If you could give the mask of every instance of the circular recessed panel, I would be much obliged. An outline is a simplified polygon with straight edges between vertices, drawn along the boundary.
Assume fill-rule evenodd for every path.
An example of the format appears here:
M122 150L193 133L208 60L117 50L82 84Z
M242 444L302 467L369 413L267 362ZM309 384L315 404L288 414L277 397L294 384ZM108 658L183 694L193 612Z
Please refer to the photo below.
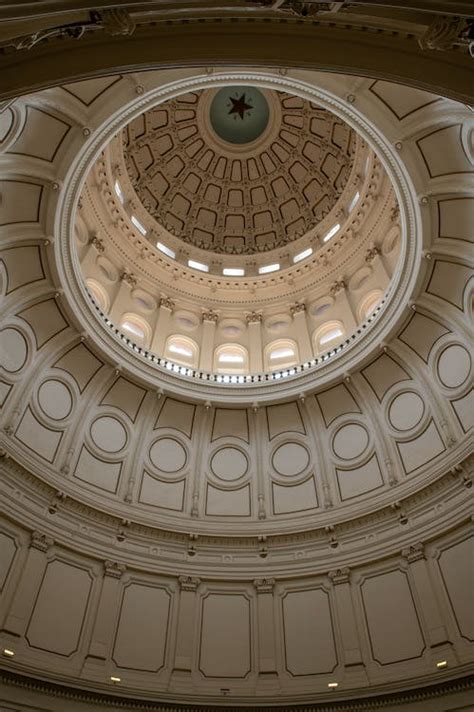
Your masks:
M220 89L216 94L211 103L209 115L211 125L214 131L219 138L231 144L243 144L250 143L260 137L267 127L270 113L267 101L261 91L254 87L244 86L231 86Z
M62 382L55 380L48 380L41 385L38 392L38 401L41 408L47 416L55 420L60 420L68 416L71 411L72 405L72 398L69 390Z
M422 399L417 393L411 392L404 392L395 397L390 406L389 411L389 420L393 427L402 431L411 429L417 425L423 417L424 409L424 403Z
M223 480L232 481L240 478L246 473L248 466L248 462L244 453L236 448L228 447L218 451L212 456L211 463L211 469L215 476Z
M19 371L25 363L27 355L27 346L26 341L20 332L12 328L6 328L1 333L0 365L6 370L11 373Z
M164 472L171 473L177 472L183 468L187 459L186 451L182 445L176 440L172 438L162 438L154 443L150 449L149 455L151 461L156 468Z
M309 453L305 447L298 443L285 443L277 448L273 455L272 461L274 469L281 475L288 476L294 476L299 474L305 470L309 463Z
M438 360L438 372L440 380L446 387L455 388L463 384L468 377L471 366L471 361L470 356L466 349L459 345L452 345L444 350Z
M107 258L100 256L97 260L97 264L101 273L108 281L112 282L116 282L118 278L118 273L115 267Z
M343 426L339 429L334 437L333 444L334 453L341 459L352 459L357 457L363 453L367 446L369 441L368 434L364 427L356 423L352 423Z
M91 427L91 436L95 444L104 451L112 453L117 452L123 448L127 440L127 435L124 426L115 418L108 416L103 416L94 421Z

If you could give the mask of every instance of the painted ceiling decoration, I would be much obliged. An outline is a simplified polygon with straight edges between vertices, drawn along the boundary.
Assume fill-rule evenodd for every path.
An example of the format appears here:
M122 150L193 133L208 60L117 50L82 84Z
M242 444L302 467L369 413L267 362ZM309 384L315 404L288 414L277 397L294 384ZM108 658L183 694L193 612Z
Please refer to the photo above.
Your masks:
M385 709L434 712L471 709L474 635L470 597L472 566L473 389L472 332L473 308L472 244L474 123L469 107L438 92L360 75L264 66L111 71L26 92L0 107L0 708L25 712L96 712L103 707L160 712L183 709ZM40 66L59 41L85 48L106 33L124 49L147 28L141 6L117 10L100 3L93 16L78 3L70 14L60 15L31 38L26 14L0 55L9 84L8 57L32 53ZM369 22L356 3L242 3L237 13L250 12L273 28L274 18L301 22ZM427 57L467 52L463 14L443 24L457 50L420 49ZM432 25L418 18L416 43Z

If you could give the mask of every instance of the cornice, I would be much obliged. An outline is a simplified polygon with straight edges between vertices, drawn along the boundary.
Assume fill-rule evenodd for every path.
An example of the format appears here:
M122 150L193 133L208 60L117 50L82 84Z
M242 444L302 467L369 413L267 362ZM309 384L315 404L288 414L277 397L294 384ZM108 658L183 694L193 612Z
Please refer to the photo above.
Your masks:
M96 705L100 707L111 707L115 709L142 710L146 712L214 712L224 709L230 712L247 712L263 709L269 712L334 712L348 710L347 703L354 712L378 709L414 702L420 702L474 689L474 677L467 668L464 676L448 679L436 684L429 684L430 680L418 680L415 688L396 691L391 691L389 686L379 686L372 696L362 697L358 699L350 698L338 694L338 699L326 699L315 703L293 705L285 703L276 705L248 706L223 705L222 699L213 704L196 705L192 700L183 700L183 704L175 704L167 702L159 702L97 692L88 688L84 681L82 689L69 685L67 680L62 684L53 683L48 680L35 678L8 670L0 670L0 680L4 685L24 689L44 695ZM424 682L428 683L424 687L419 685Z

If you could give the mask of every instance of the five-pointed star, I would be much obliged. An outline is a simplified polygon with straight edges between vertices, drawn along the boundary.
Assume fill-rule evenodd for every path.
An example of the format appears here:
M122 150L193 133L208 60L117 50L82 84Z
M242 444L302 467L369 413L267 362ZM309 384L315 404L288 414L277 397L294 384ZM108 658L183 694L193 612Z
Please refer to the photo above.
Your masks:
M241 98L236 99L232 97L229 97L232 103L232 107L228 113L229 115L234 114L239 115L242 120L244 119L245 111L252 110L253 106L245 102L245 92L239 97Z

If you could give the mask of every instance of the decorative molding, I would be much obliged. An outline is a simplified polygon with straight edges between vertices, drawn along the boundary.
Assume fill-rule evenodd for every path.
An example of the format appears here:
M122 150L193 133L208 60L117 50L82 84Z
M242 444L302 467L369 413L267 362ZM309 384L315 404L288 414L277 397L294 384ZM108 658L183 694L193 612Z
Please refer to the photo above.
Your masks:
M306 312L306 304L302 302L294 304L290 308L290 312L293 317L297 314L304 313Z
M127 568L125 564L109 560L104 561L104 576L106 576L117 579L120 579L125 572Z
M336 569L328 572L328 575L334 585L337 585L350 582L351 570L347 567Z
M163 307L171 311L175 308L175 303L171 298L167 297L162 297L159 302L159 307Z
M195 592L200 584L202 579L196 577L183 575L178 578L179 587L181 591Z
M54 545L54 540L48 536L36 530L31 533L30 547L38 550L43 552L47 552L49 548Z
M253 584L258 594L262 594L273 593L274 587L276 583L274 578L261 578L253 580Z
M121 276L121 280L132 288L135 288L137 284L137 280L134 274L130 272L126 271L124 271Z
M103 253L105 250L104 241L96 235L93 235L90 240L90 244L94 246L96 250L100 253Z
M407 548L404 548L401 553L404 558L410 563L420 560L425 558L425 554L424 545L421 543L417 543Z
M218 320L219 316L219 314L215 311L211 309L212 310L204 311L202 314L202 320L216 324Z

